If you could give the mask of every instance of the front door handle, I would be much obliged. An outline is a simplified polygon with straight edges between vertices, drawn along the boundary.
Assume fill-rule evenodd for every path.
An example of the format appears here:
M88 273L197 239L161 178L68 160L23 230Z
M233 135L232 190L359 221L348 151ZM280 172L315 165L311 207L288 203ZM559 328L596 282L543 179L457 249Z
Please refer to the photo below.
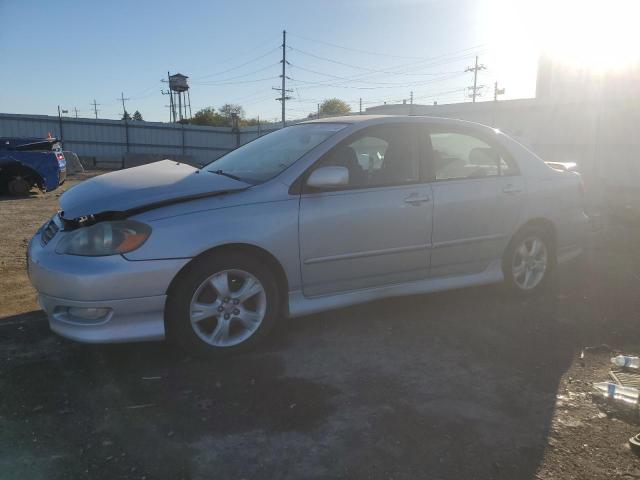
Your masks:
M411 205L419 205L430 201L430 197L426 195L410 195L404 199L404 203Z
M522 192L522 188L512 184L508 184L502 189L503 193L508 194L515 194L520 193Z

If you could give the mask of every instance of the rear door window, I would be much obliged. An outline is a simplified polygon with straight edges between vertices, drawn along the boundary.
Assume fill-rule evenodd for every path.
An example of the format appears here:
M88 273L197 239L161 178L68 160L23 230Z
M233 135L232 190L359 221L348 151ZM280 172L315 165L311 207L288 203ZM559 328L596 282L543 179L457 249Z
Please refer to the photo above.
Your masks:
M516 164L502 149L470 133L464 132L441 130L432 130L430 134L432 149L431 170L436 181L516 175L518 171Z

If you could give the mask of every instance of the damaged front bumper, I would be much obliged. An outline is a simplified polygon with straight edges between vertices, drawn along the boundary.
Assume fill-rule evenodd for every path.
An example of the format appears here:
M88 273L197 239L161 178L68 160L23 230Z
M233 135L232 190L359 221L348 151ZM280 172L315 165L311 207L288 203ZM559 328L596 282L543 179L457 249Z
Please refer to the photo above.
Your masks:
M78 341L99 343L156 340L165 338L164 308L168 286L176 275L189 259L130 261L119 255L96 257L87 257L59 254L55 252L56 245L65 234L60 232L43 245L40 230L32 239L28 247L27 261L29 277L38 294L39 303L47 315L51 329L62 336Z

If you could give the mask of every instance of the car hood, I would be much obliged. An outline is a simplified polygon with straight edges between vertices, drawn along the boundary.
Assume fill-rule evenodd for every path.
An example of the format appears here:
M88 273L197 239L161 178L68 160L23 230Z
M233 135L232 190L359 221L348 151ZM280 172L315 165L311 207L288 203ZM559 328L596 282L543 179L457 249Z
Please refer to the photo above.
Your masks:
M249 188L249 184L170 160L163 160L154 163L101 175L85 181L71 188L61 196L60 201L64 219L73 219L108 212L124 212L138 210L147 207L161 206L176 202Z

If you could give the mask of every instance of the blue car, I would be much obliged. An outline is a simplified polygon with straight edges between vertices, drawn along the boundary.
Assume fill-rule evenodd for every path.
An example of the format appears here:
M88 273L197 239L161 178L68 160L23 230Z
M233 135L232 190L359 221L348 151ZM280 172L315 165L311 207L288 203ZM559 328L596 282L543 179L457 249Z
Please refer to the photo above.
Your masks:
M63 183L66 177L66 163L60 140L53 138L18 138L0 137L0 190L4 190L13 195L26 195L35 186L44 192L54 190Z

